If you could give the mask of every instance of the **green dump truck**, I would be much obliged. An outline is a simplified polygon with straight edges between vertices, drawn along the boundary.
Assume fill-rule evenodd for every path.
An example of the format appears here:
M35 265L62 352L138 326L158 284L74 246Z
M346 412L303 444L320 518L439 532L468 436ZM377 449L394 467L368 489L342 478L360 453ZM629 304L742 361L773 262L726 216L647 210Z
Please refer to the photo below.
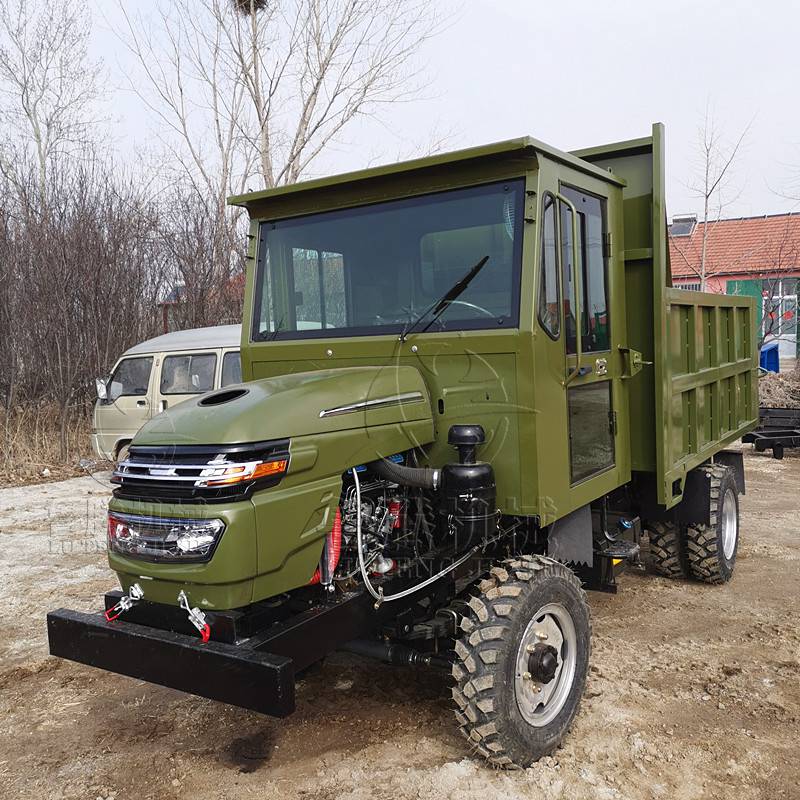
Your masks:
M189 399L155 416L139 431L117 472L108 514L108 558L121 583L95 615L60 609L47 615L51 654L276 716L294 711L296 675L335 650L452 671L455 715L473 749L497 766L526 766L557 747L577 711L589 665L591 624L584 588L615 591L618 571L639 558L641 537L655 571L717 584L731 579L738 542L738 496L745 491L741 454L724 449L758 422L754 300L671 289L665 221L663 128L657 124L646 138L568 153L527 138L231 198L251 216L241 352L244 383Z

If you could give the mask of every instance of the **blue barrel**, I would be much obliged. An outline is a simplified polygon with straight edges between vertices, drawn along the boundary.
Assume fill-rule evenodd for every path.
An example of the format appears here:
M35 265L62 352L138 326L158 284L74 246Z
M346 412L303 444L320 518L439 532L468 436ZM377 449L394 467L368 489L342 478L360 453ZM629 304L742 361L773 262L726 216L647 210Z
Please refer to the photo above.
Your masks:
M776 341L763 345L760 351L759 363L762 369L777 373L780 371L779 360L779 343Z

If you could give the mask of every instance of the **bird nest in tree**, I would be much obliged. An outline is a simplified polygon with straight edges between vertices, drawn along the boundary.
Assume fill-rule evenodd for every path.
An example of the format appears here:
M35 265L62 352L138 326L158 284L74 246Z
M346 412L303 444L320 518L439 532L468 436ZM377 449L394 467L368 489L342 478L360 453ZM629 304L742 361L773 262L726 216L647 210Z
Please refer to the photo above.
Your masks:
M232 0L235 7L241 14L249 14L254 11L257 11L267 6L268 0Z

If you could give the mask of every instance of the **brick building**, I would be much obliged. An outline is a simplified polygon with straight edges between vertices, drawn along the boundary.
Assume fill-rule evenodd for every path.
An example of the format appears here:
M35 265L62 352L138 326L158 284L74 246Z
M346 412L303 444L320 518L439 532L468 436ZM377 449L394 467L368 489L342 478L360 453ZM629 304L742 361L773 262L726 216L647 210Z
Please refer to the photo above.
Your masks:
M797 303L800 280L800 212L764 216L717 220L707 223L706 250L706 290L720 293L748 295L758 298L758 317L761 338L766 342L779 340L781 356L795 356L798 349ZM674 216L669 227L671 268L674 286L687 289L700 289L700 269L705 225L694 216Z

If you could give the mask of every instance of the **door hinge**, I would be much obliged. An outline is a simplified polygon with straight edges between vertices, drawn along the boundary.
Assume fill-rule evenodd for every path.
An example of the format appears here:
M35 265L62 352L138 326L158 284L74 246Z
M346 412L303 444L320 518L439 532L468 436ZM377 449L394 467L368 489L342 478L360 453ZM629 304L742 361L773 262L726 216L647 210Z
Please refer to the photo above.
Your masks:
M612 436L616 437L618 429L617 420L617 412L613 410L609 412L609 425L610 431Z
M605 234L605 238L603 250L603 254L605 258L610 258L612 253L612 236L611 231Z

